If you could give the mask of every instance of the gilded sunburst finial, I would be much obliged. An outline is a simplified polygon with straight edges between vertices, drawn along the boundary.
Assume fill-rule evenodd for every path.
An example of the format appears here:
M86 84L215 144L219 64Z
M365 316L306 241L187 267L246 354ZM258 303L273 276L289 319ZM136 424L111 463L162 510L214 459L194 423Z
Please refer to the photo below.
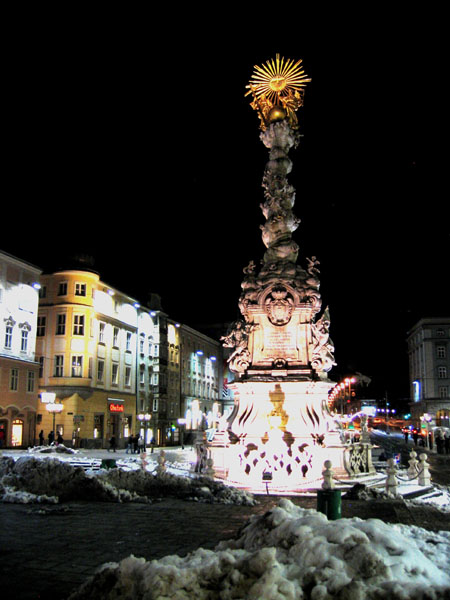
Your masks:
M252 94L253 98L251 105L257 111L261 121L261 129L265 130L269 123L287 118L292 128L298 128L298 123L295 112L303 103L304 88L311 80L304 72L301 59L296 62L292 59L285 59L276 54L276 58L268 61L262 66L255 65L253 74L247 87L249 89L245 95Z

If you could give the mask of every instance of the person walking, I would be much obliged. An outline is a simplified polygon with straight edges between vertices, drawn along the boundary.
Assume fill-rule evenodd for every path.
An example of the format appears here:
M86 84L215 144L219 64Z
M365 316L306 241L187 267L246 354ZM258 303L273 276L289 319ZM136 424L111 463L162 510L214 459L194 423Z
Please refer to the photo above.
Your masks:
M41 430L38 437L39 437L39 445L42 446L44 445L44 434L43 430Z
M48 435L48 438L49 446L53 444L54 442L55 436L53 431L50 431Z
M116 439L114 435L112 435L109 441L110 447L109 445L108 452L113 449L113 452L116 452Z
M58 433L56 442L59 446L60 444L63 445L64 443L64 441L62 436L61 433Z
M447 431L445 435L444 442L445 454L448 455L450 454L450 431Z
M126 454L130 453L129 452L129 450L132 454L133 446L133 437L131 434L128 438L127 443Z

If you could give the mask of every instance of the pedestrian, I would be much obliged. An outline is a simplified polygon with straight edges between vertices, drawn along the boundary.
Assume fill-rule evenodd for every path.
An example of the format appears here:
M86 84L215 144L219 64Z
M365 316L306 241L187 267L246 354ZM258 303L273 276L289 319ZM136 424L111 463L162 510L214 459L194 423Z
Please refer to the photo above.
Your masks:
M450 433L448 430L445 435L444 444L445 452L446 456L450 454Z
M134 453L135 453L139 454L140 450L139 439L140 441L140 434L136 434L135 436L134 443Z
M436 434L436 441L437 453L440 454L444 454L444 449L445 443L444 434L442 430L439 430Z
M404 430L404 436L405 442L407 445L408 441L409 435L409 430L407 429Z
M129 450L132 454L133 437L131 434L128 438L127 443L126 454L130 453L129 452Z
M63 445L64 443L63 437L62 436L60 432L59 432L57 436L57 440L56 441L57 445Z
M39 445L42 446L44 445L44 433L42 429L39 434Z
M139 453L144 453L145 451L145 441L143 437L141 436L140 435L138 441Z
M433 448L433 433L430 431L428 434L428 439L429 449L432 450Z
M417 446L418 444L418 432L415 428L413 431L412 438L413 436L414 445Z
M53 431L50 431L48 435L48 439L49 445L50 447L54 442L55 436Z
M112 435L109 441L110 447L109 445L108 452L113 449L113 452L116 452L116 439L114 435Z
M151 440L151 453L155 452L154 451L154 448L156 444L156 441L154 437L152 437Z
M1 427L0 428L0 448L2 448L4 446L5 442L5 430L3 426Z

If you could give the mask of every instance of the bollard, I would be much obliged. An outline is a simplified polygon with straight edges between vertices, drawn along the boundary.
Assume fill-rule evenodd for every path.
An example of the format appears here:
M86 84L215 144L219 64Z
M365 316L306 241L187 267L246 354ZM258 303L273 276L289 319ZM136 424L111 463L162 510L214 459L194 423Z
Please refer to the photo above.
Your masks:
M329 520L336 520L341 518L341 490L329 489L324 489L320 490L317 490L317 511L322 513L326 515Z
M398 483L396 475L397 474L397 470L394 458L390 458L387 462L388 465L386 469L387 476L385 486L386 493L393 496L397 496L397 491Z
M411 450L410 454L409 467L407 471L407 472L409 479L414 479L417 477L418 473L418 465L419 461L416 459L417 453L413 450Z
M427 462L427 454L423 453L419 455L420 461L418 479L418 484L421 486L427 486L431 484L431 478L429 470L429 466Z

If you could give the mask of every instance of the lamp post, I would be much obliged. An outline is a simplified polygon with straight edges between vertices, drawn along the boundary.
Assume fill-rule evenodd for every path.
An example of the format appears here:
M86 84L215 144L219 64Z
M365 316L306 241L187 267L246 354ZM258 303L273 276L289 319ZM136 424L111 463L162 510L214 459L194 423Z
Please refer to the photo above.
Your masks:
M56 415L57 413L61 413L63 411L64 405L60 403L52 402L48 402L46 405L46 410L53 415L53 432L55 435L55 421Z
M144 440L145 446L147 443L147 436L148 424L151 418L151 414L147 413L138 413L137 417L141 424L141 430L142 428L142 424L144 424Z

